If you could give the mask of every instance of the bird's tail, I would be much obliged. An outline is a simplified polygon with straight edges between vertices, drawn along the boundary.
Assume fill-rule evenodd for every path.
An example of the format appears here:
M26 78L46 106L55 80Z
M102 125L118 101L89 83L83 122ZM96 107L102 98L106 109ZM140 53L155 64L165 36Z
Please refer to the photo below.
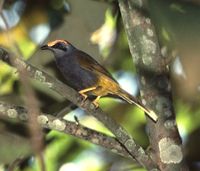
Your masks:
M117 95L127 102L131 104L134 104L145 112L149 117L155 121L157 121L158 117L155 112L149 109L142 104L140 100L129 94L129 93L122 89L120 89L117 93Z

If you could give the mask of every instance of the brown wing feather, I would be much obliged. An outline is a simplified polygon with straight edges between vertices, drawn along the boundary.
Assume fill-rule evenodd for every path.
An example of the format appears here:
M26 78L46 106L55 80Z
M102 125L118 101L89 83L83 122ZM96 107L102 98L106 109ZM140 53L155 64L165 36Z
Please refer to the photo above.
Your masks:
M78 51L76 57L77 58L79 63L82 68L89 70L93 72L95 72L99 74L100 73L105 75L110 78L117 83L117 82L107 70L102 66L94 59L90 56L82 51Z

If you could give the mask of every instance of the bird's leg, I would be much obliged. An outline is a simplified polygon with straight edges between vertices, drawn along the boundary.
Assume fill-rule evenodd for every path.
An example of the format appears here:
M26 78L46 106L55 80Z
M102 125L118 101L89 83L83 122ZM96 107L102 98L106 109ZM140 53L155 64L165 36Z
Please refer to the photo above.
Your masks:
M101 96L97 96L95 100L92 101L92 102L95 106L97 109L99 105L98 102Z
M79 91L79 95L80 93L83 97L83 101L85 101L87 99L88 95L86 93L90 91L94 90L98 87L89 87L91 88L87 88Z

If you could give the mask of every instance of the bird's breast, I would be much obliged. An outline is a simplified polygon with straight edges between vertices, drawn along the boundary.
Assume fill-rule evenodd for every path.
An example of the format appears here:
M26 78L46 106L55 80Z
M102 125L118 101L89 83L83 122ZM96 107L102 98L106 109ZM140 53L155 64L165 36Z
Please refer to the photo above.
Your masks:
M88 70L82 68L79 63L75 58L67 57L64 58L56 59L56 63L60 71L66 80L69 85L70 86L75 89L79 91L89 87L95 86L95 83L96 85L98 79L97 79L96 75L92 72Z

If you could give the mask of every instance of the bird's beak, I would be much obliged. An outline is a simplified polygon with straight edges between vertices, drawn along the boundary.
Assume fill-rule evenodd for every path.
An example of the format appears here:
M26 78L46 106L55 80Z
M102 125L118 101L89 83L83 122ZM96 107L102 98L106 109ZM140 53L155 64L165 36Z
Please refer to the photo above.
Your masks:
M42 50L46 50L51 48L47 45L44 45L39 48Z

